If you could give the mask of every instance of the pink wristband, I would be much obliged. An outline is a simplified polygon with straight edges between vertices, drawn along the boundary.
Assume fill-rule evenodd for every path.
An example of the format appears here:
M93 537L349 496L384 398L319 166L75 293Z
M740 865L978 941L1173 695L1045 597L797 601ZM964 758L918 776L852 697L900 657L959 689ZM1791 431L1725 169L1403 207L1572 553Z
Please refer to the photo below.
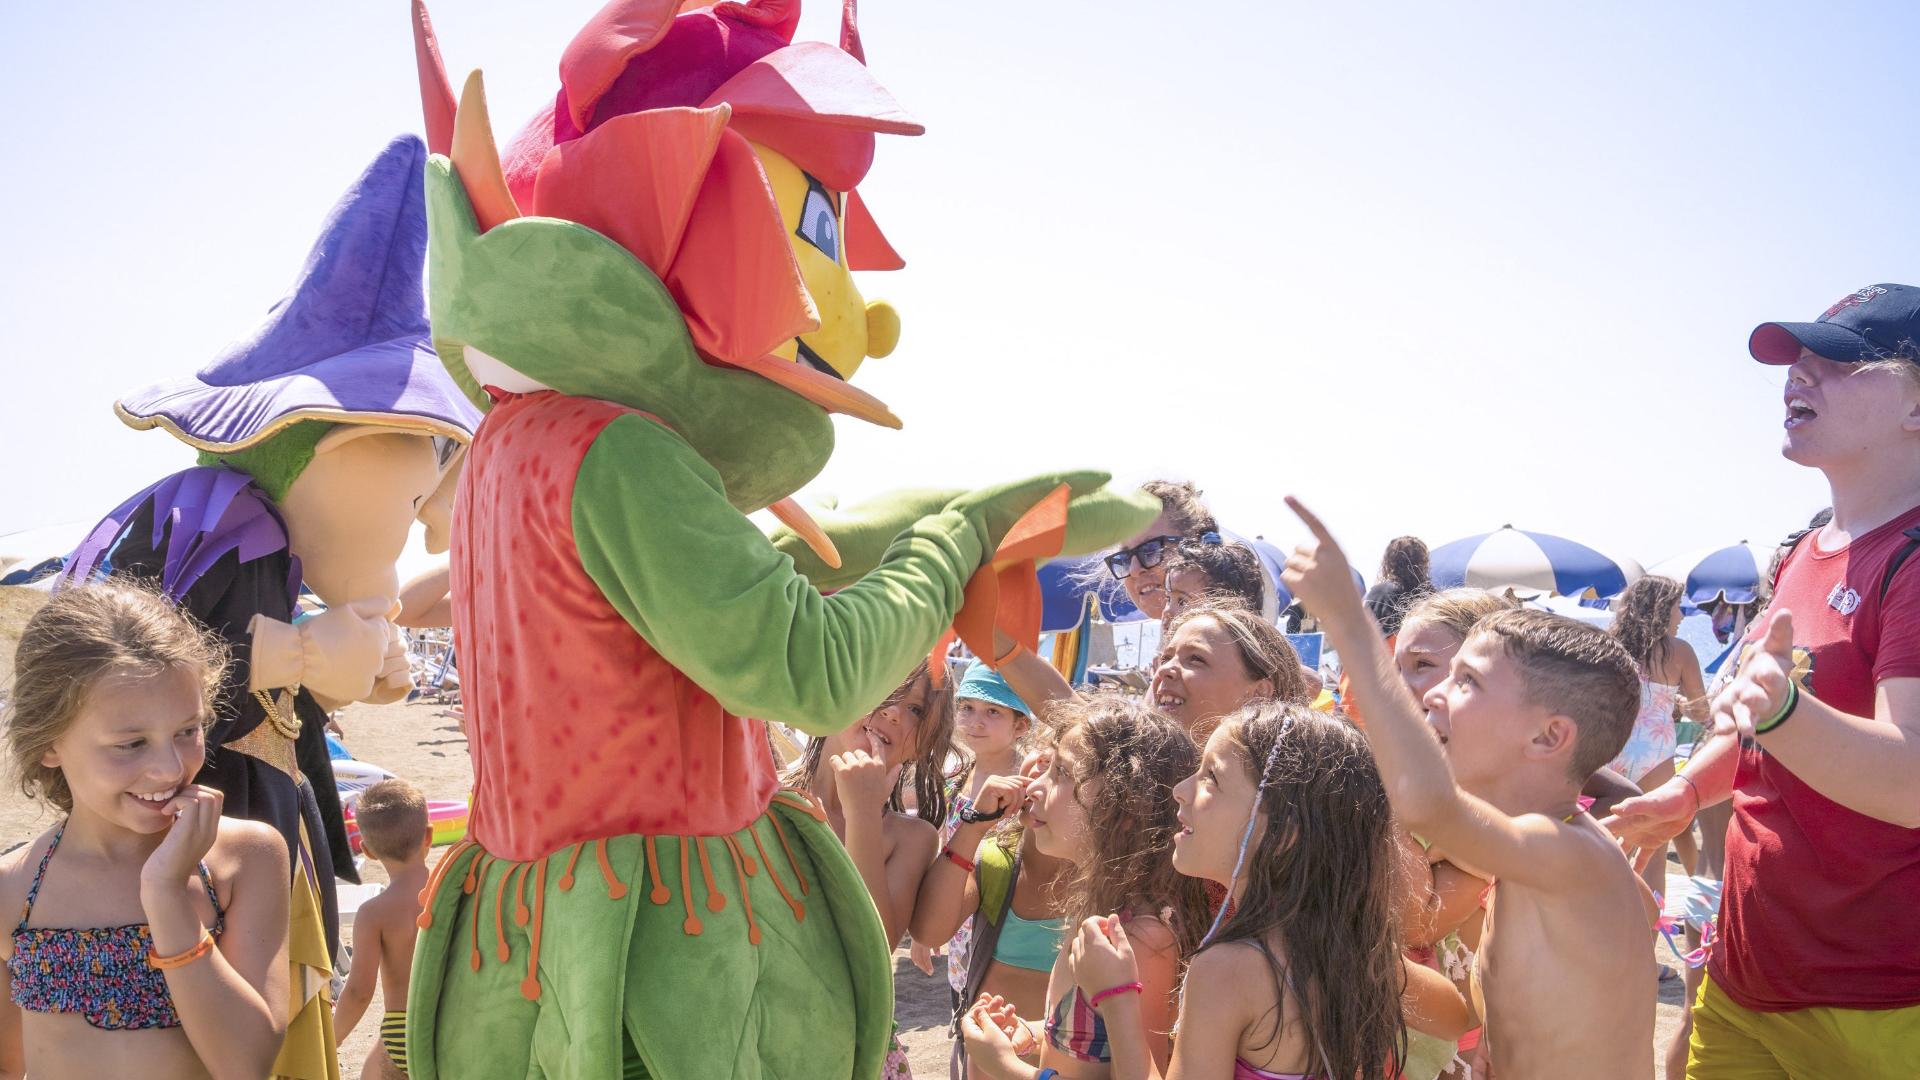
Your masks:
M1108 988L1093 995L1088 1003L1089 1007L1096 1009L1105 1000L1123 993L1133 992L1138 993L1144 990L1143 984L1138 980Z

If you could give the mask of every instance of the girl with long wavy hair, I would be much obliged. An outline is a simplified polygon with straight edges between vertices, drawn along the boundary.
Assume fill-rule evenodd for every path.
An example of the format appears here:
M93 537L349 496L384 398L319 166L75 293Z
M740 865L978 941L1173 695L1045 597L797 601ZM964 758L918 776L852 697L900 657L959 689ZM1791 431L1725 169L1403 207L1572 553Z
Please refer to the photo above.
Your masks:
M1240 1080L1313 1080L1398 1077L1406 1054L1401 995L1409 970L1401 958L1396 909L1398 862L1389 802L1365 739L1350 723L1297 705L1263 704L1229 717L1211 734L1197 771L1174 788L1180 826L1172 859L1180 872L1227 884L1232 900L1187 966L1171 1071L1146 1056L1140 1003L1124 993L1105 1001L1106 1029L1113 1046L1114 1080L1233 1078ZM1132 980L1143 948L1132 926L1096 918L1082 924L1071 951L1083 990Z
M1110 916L1127 927L1136 942L1139 972L1124 986L1085 990L1064 948L1050 973L1044 1022L1021 1018L1000 999L983 994L963 1020L962 1031L976 1074L1002 1080L1054 1073L1065 1080L1102 1080L1112 1074L1103 1009L1115 997L1133 996L1143 1023L1140 1038L1148 1057L1164 1068L1168 1059L1179 967L1198 945L1207 923L1207 904L1200 882L1173 869L1172 854L1178 823L1171 789L1196 769L1200 753L1183 726L1123 697L1102 694L1055 706L1056 735L1046 772L1032 783L1025 825L1038 849L1068 861L1073 867L1061 885L1060 905L1071 927L1094 916ZM1037 1067L1019 1060L1037 1049Z

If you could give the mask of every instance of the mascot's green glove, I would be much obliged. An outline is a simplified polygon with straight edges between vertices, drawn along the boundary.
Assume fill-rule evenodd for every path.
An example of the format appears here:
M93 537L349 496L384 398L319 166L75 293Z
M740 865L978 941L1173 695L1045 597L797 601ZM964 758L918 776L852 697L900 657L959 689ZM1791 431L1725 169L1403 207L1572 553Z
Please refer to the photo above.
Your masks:
M796 567L817 589L834 590L855 582L877 565L890 544L914 522L949 509L962 513L979 531L984 551L991 554L1017 519L1060 484L1069 484L1073 495L1068 507L1067 537L1061 555L1082 555L1116 544L1146 528L1163 509L1157 498L1142 491L1124 492L1105 486L1110 476L1102 471L1056 473L968 492L963 489L910 489L886 493L843 508L813 511L814 518L837 548L843 563L839 569L828 568L796 533L782 525L770 535L775 547L793 558Z

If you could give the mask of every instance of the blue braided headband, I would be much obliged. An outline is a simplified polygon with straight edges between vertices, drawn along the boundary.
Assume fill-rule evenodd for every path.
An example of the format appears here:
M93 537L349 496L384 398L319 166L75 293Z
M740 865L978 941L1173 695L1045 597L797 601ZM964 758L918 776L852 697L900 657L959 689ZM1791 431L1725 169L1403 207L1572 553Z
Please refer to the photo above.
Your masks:
M1285 714L1280 731L1256 780L1256 792L1251 811L1238 845L1235 865L1228 886L1229 898L1243 871L1252 833L1258 820L1259 812L1268 774L1272 770L1282 745L1294 721L1294 715L1290 711ZM1227 912L1230 900L1222 904L1198 948L1203 949L1211 943Z

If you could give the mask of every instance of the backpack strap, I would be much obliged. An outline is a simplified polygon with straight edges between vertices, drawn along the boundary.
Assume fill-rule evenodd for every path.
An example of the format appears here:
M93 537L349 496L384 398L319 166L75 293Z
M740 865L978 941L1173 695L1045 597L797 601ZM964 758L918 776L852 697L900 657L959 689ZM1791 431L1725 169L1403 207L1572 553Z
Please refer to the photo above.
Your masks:
M1818 530L1810 527L1792 532L1779 544L1774 560L1774 573L1769 585L1769 593L1778 586L1779 574L1789 557L1806 537Z
M1920 525L1903 531L1906 541L1890 561L1879 587L1878 598L1881 603L1885 601L1896 574L1901 568L1920 548Z
M1013 900L1021 863L1017 853L1009 855L991 839L983 848L976 865L975 876L980 903L973 920L973 931L969 941L969 963L966 985L955 1004L951 1027L950 1080L968 1080L964 1043L961 1037L961 1019L978 997Z

